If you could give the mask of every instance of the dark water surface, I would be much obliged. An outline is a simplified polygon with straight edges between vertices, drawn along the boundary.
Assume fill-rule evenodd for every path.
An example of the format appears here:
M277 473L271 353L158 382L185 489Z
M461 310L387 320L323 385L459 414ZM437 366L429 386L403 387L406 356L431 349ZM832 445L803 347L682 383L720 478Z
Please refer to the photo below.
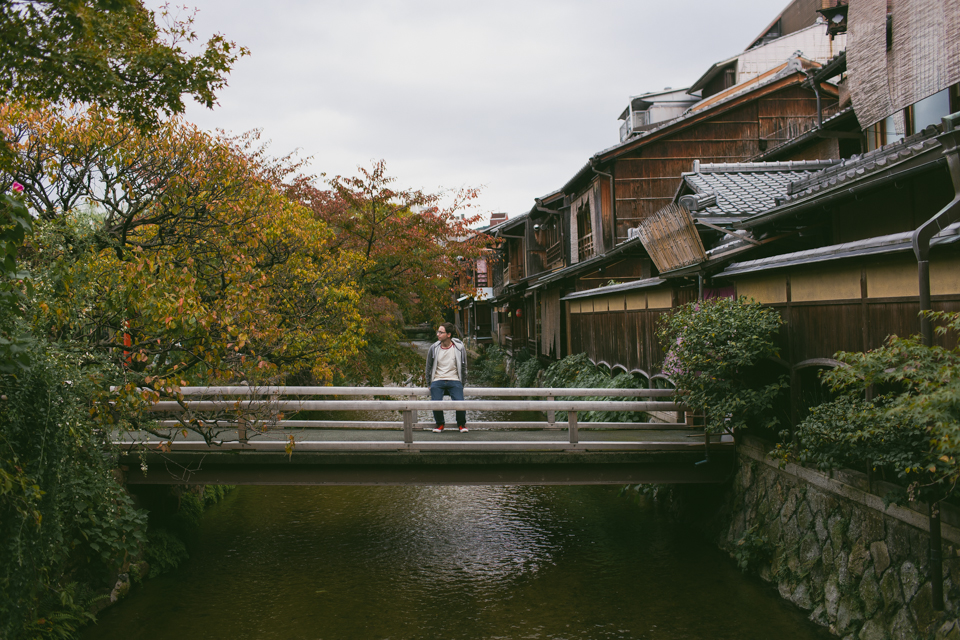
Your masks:
M207 513L189 559L178 571L146 582L124 601L101 614L99 623L85 632L85 639L205 639L210 638L345 639L556 639L605 638L787 640L829 637L760 583L742 576L725 555L667 521L651 503L619 498L615 487L247 487L240 487Z

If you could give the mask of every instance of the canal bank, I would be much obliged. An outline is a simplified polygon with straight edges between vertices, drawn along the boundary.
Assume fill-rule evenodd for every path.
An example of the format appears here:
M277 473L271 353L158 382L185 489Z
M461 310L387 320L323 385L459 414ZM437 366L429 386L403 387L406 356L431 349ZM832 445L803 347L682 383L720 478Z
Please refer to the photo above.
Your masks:
M934 610L928 568L928 518L925 504L896 505L884 502L893 485L869 480L866 475L846 470L830 475L792 464L783 465L767 455L773 445L745 436L738 447L737 465L729 484L706 491L675 484L661 492L662 501L677 520L697 528L742 565L776 588L780 596L806 612L809 619L848 640L925 639L960 639L960 625L957 621L960 604L960 511L948 505L942 507L945 611Z

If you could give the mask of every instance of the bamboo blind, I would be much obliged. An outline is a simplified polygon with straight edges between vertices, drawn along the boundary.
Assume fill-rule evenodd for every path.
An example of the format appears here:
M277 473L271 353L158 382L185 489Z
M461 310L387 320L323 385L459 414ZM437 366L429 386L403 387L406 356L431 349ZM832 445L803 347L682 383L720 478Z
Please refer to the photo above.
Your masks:
M641 223L638 229L640 240L661 273L702 262L706 259L704 248L689 212L683 207L674 202L660 209L656 214Z
M850 3L848 43L847 47L850 93L860 126L868 127L896 112L960 81L960 0L898 0L893 5L892 19L893 41L891 51L887 52L887 0L858 0Z

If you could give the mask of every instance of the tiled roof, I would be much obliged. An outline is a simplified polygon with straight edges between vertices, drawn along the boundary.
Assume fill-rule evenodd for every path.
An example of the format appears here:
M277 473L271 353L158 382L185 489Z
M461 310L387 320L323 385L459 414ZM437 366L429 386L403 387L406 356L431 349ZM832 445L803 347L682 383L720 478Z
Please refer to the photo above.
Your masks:
M777 204L783 204L799 200L820 192L857 180L917 156L922 153L936 149L940 146L935 137L941 132L938 126L930 126L923 131L900 141L848 159L815 174L798 179L791 185L788 193Z
M824 247L731 264L716 277L739 275L748 273L859 256L885 254L912 250L912 237L914 232L910 231ZM931 242L932 247L960 242L960 223L954 223L937 234Z
M693 209L694 217L744 217L760 213L776 206L776 198L787 196L791 184L835 164L832 160L753 163L703 164L695 167L695 172L682 174L684 182L699 195L699 208Z
M561 300L568 300L591 297L627 291L653 287L666 283L667 281L658 277L654 277L627 283L623 283L615 285L610 285L573 293L561 298Z

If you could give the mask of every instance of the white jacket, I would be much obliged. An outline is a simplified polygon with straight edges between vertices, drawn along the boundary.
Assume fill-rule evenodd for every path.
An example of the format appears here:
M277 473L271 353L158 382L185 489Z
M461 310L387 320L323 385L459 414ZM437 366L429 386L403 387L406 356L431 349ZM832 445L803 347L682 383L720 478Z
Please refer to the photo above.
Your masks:
M437 358L438 351L441 347L441 342L437 341L431 345L427 353L425 374L428 387L432 382L436 371L438 359ZM466 349L461 340L452 337L453 346L457 349L457 366L459 381L465 384L467 375L467 360Z

